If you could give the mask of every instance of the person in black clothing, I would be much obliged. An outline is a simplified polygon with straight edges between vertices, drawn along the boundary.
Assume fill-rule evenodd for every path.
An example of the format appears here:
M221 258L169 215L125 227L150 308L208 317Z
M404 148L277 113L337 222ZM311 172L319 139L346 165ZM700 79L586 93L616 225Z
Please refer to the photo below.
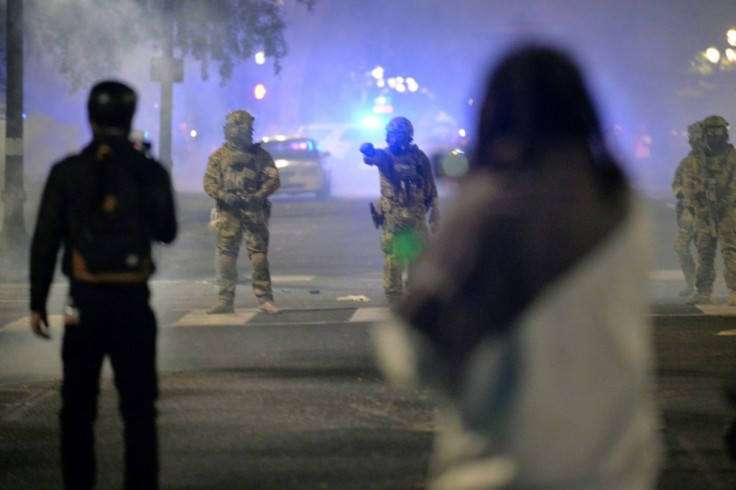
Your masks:
M114 81L105 81L94 85L89 96L87 109L94 139L81 153L68 157L52 166L43 192L31 247L30 265L31 329L38 337L49 338L46 304L59 250L63 246L62 271L69 279L69 301L64 316L62 404L60 415L62 472L65 488L84 489L94 487L96 478L93 425L96 415L100 372L104 357L109 355L119 396L119 405L124 424L125 460L125 487L140 489L158 488L158 457L155 401L158 394L155 354L157 326L149 301L148 278L154 269L150 252L152 242L172 243L178 231L170 175L159 163L136 150L128 139L137 99L136 93L127 85ZM127 205L135 225L102 245L91 240L90 221L111 220ZM123 250L125 265L107 264L109 253L138 238L135 251Z

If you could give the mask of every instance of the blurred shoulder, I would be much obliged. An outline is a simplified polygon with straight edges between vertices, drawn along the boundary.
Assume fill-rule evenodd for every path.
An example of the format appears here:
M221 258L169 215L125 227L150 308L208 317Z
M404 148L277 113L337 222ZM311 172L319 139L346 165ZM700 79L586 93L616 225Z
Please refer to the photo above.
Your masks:
M428 158L425 152L419 148L417 144L412 144L410 148L410 152L417 158L428 161Z
M728 153L727 152L727 157L730 162L736 162L736 149L733 145L729 144Z

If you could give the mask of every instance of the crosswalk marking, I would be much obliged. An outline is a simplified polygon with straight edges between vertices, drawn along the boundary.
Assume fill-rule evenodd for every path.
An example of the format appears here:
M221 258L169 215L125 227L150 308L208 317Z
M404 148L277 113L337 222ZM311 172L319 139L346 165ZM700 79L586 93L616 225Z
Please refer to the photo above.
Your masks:
M663 269L661 270L654 270L649 272L649 279L655 281L673 281L675 280L684 281L684 277L683 272L679 269Z
M390 312L389 308L385 307L375 307L371 308L357 308L349 320L351 322L376 322L385 320L389 318Z
M170 327L215 327L244 325L249 323L258 315L264 315L253 308L248 309L240 309L230 314L207 314L205 309L194 309L187 312L171 325L159 325L163 328ZM368 323L381 321L389 318L390 312L389 307L366 307L364 308L356 308L345 322L350 323ZM0 332L9 332L30 331L29 320L27 316L13 321L1 327ZM280 323L268 322L275 325L290 324L298 324L311 325L342 322L327 319L327 321L291 321ZM57 329L63 326L62 314L48 316L52 328ZM313 316L313 310L310 311Z
M314 280L315 276L311 275L272 275L271 278L272 283L282 283L305 282L310 282ZM152 285L162 284L160 285L185 284L195 283L204 284L209 284L216 285L216 280L201 280L179 279L154 279L149 282Z
M723 304L717 305L714 304L710 305L695 305L700 310L706 315L729 316L736 316L736 307L730 306Z
M183 316L176 322L172 325L173 327L194 326L210 327L213 326L224 326L241 325L247 322L258 313L254 310L243 310L228 314L207 314L205 309L193 310Z
M261 324L257 318L264 319L263 315L254 308L241 308L230 314L207 314L205 309L193 309L188 311L171 324L160 324L160 328L177 327L216 327ZM307 317L299 321L299 310L283 310L291 315L284 318L283 322L273 321L279 319L273 317L264 323L276 325L288 324L301 325L310 325L336 323L368 323L379 322L389 319L391 314L388 307L355 307L351 313L347 313L344 320L330 316L323 318L314 318L315 314L313 309L305 310ZM691 316L700 314L708 316L736 316L736 307L720 304L714 305L698 305L684 314ZM30 330L28 316L23 316L13 321L0 326L0 332L21 332ZM54 329L58 329L64 326L61 313L48 316L50 326ZM726 330L716 334L723 336L736 336L736 330ZM664 315L682 316L683 312L672 312Z

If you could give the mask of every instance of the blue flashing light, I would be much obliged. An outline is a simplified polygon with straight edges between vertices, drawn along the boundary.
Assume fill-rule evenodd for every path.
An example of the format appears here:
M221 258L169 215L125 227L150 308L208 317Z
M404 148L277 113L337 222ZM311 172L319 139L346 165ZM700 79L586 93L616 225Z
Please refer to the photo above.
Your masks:
M362 123L364 127L372 129L379 128L382 126L382 122L380 118L376 116L372 115L368 115L363 118Z

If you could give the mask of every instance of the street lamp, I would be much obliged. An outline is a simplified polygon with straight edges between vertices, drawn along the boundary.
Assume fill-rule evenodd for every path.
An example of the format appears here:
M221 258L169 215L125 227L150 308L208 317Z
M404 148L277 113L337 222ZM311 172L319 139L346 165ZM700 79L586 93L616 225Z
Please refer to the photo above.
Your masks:
M728 30L726 34L727 38L727 43L731 46L732 46L736 47L736 28L733 28L733 27Z
M720 51L715 47L710 47L705 50L705 56L708 61L713 64L717 64L720 60L721 58Z
M716 71L727 71L736 70L736 27L732 27L726 33L726 40L728 47L721 49L715 46L711 46L704 50L697 53L693 58L691 62L691 71L706 75L712 74Z

